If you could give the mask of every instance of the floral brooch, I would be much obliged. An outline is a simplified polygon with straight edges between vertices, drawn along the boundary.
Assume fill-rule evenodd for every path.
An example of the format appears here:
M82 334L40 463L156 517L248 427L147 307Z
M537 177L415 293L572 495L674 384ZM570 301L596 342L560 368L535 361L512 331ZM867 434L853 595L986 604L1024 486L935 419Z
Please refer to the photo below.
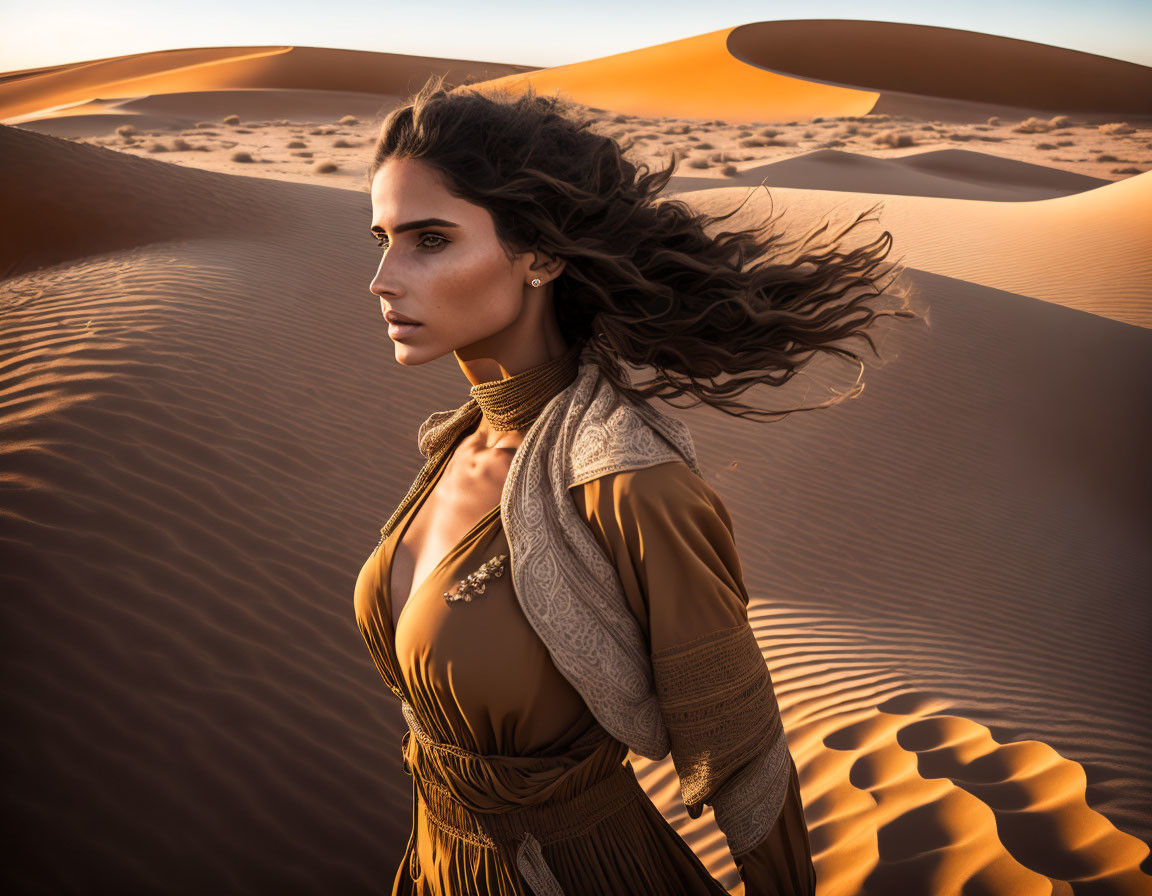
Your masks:
M463 600L470 602L474 595L483 594L486 589L487 582L492 578L502 576L504 572L504 565L507 555L502 554L487 561L477 570L461 580L456 587L456 593L445 591L443 596L447 602Z

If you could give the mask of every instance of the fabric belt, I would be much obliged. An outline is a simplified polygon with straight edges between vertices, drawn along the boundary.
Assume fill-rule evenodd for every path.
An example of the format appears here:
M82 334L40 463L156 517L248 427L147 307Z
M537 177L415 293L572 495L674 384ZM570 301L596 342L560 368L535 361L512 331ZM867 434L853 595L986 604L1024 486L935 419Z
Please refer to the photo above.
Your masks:
M577 836L645 794L630 762L622 763L604 778L572 797L502 812L476 812L455 798L450 789L413 771L405 758L405 771L413 777L412 823L410 873L414 880L419 878L419 862L416 842L417 822L422 810L429 822L444 831L467 842L495 850L513 863L536 896L566 896L543 855L541 846ZM410 712L404 712L410 726L404 737L403 746L406 758L409 736L415 736L422 746L432 748L439 746L429 739Z

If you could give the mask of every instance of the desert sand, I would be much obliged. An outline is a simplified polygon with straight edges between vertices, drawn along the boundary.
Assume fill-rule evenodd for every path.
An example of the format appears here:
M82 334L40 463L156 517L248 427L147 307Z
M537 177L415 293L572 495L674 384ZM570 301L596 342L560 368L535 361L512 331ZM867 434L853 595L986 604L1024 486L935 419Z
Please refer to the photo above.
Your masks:
M657 404L691 426L705 476L731 509L757 634L774 680L803 793L821 894L1152 894L1152 669L1149 662L1152 508L1152 69L1023 41L921 26L813 21L755 23L556 69L302 47L217 47L148 54L0 74L0 318L3 479L0 570L4 607L7 892L386 893L408 834L410 796L398 749L405 722L365 650L351 609L354 577L420 465L415 430L431 412L463 403L468 386L451 356L416 370L398 366L369 283L378 262L363 174L380 119L429 75L566 92L651 167L680 164L665 193L714 213L749 201L727 227L777 215L800 234L828 215L840 224L882 200L868 239L888 229L928 325L883 325L858 399L771 425ZM644 787L717 878L736 895L743 890L710 811L688 819L671 762L632 758ZM753 402L780 408L822 400L854 371L824 366L796 389L750 393Z

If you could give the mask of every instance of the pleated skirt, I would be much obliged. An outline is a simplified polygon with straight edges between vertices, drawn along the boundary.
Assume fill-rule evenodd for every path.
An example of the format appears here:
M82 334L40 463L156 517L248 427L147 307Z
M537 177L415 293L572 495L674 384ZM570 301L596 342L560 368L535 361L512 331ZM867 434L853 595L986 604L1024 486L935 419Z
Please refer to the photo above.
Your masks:
M554 818L547 815L553 807L546 804L533 808L530 819L521 817L516 823L535 833L544 863L564 896L591 894L630 896L728 896L728 891L715 880L688 845L667 822L636 779L631 763L625 762L618 772L596 786L595 807L587 799L579 809L557 805ZM427 781L417 799L415 837L396 874L392 896L551 896L555 891L539 893L516 865L514 846L494 844L488 836L477 836L476 815L466 812L445 789Z

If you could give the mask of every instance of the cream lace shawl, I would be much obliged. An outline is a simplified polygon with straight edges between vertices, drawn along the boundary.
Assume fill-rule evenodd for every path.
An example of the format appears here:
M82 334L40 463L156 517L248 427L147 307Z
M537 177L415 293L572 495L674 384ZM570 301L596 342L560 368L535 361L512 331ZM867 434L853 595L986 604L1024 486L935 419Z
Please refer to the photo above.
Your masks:
M582 363L574 381L551 399L529 429L512 462L501 496L502 522L509 542L511 577L523 612L549 651L554 664L581 695L603 728L638 754L657 761L672 753L690 816L698 818L706 795L733 854L745 852L763 840L779 815L786 792L790 758L767 668L750 624L696 638L682 646L650 656L641 626L627 604L616 570L578 512L568 489L610 473L682 459L700 476L694 445L687 425L621 393L594 363ZM419 429L422 454L462 421L476 418L475 398L459 409L433 413Z

